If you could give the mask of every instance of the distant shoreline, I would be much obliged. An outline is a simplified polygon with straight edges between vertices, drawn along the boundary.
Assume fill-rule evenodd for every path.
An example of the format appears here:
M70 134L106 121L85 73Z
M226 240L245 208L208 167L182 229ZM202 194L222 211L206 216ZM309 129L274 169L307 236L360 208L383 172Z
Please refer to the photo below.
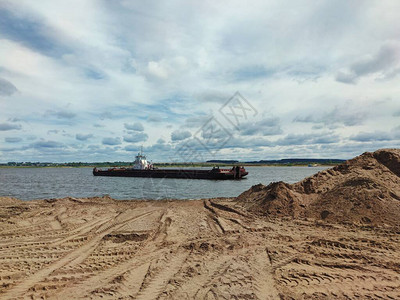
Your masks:
M162 168L179 168L202 167L208 167L212 168L213 166L224 168L230 168L235 165L238 165L248 167L332 167L337 165L340 163L322 164L318 164L310 166L310 164L275 164L250 164L246 163L240 164L241 163L231 164L208 164L203 164L154 164L155 167ZM105 165L83 165L79 166L77 165L73 166L65 165L61 165L53 164L55 165L37 166L14 166L0 165L0 169L27 168L93 168L95 167L100 168L123 167L133 167L128 165L119 165L115 164Z

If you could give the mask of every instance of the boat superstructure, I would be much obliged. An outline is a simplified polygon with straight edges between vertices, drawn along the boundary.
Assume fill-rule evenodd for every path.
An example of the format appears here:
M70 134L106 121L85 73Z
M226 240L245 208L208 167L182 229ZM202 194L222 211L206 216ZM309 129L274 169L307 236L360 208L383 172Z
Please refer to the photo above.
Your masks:
M135 158L133 169L136 170L147 170L154 169L153 165L147 161L145 154L144 156L142 152L143 151L139 152Z

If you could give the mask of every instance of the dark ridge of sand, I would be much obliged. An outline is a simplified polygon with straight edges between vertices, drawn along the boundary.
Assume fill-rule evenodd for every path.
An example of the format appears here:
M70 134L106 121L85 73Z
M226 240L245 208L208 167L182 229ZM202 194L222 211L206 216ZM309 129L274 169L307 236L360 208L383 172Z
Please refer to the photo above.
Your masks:
M308 217L334 222L345 222L377 225L400 226L400 149L383 149L372 153L367 152L330 169L322 171L295 184L289 184L282 182L275 182L265 186L261 184L254 186L237 197L236 200L249 211L271 216Z

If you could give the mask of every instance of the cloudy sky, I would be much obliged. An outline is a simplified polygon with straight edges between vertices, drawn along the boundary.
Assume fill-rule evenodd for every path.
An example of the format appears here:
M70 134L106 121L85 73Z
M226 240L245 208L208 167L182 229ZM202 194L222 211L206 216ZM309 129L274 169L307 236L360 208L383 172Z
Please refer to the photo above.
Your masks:
M149 158L155 161L221 159L268 159L296 157L347 158L383 147L398 147L400 140L400 1L342 0L300 1L183 1L29 0L0 0L0 162L17 161L130 161L142 145Z

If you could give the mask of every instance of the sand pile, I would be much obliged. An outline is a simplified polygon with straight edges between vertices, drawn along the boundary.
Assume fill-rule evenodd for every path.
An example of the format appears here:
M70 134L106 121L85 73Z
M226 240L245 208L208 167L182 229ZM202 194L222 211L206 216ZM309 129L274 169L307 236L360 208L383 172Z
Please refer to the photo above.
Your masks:
M365 153L338 166L318 173L295 184L289 184L281 182L272 183L267 186L257 185L242 194L237 198L238 202L250 211L257 212L272 216L309 217L336 222L342 222L361 223L375 225L388 225L393 226L400 225L400 149L383 149L372 153Z

